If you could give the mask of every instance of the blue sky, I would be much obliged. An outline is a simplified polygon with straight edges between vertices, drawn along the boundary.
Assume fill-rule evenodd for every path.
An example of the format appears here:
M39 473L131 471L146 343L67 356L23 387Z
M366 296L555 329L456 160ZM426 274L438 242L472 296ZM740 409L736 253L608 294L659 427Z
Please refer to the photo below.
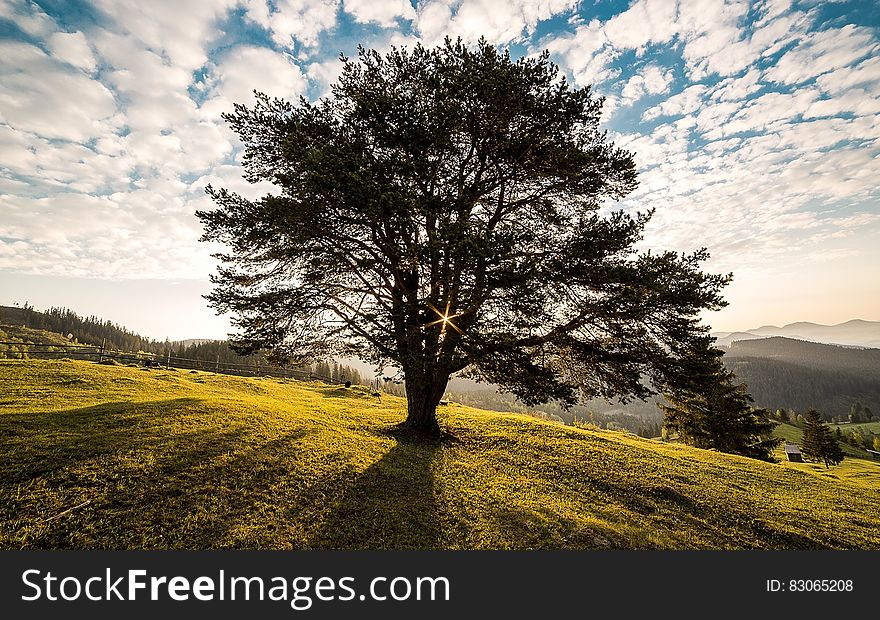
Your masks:
M606 98L604 125L617 143L636 152L641 187L615 209L657 208L644 247L688 251L705 245L713 255L707 268L736 275L726 294L731 307L705 318L719 331L806 320L829 323L855 318L880 320L880 20L875 2L676 1L478 0L155 0L140 3L0 0L0 304L29 301L38 307L66 305L82 313L95 313L157 338L223 337L228 323L203 305L213 249L197 241L201 231L193 211L210 206L203 190L209 181L255 197L268 188L248 186L240 177L240 145L219 117L234 101L249 102L253 88L281 97L321 97L338 74L340 52L353 56L358 44L382 50L419 41L431 46L447 35L473 41L481 36L522 56L547 49L577 87L589 85Z

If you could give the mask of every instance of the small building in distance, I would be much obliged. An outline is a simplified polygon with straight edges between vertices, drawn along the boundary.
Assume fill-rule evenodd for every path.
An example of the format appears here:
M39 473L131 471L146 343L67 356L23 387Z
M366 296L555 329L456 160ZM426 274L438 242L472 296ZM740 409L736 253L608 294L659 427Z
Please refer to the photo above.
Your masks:
M803 457L800 449L797 444L787 442L784 446L784 450L787 457L790 462L803 462Z
M880 460L880 451L877 451L869 449L867 451L871 456L872 458L876 460Z

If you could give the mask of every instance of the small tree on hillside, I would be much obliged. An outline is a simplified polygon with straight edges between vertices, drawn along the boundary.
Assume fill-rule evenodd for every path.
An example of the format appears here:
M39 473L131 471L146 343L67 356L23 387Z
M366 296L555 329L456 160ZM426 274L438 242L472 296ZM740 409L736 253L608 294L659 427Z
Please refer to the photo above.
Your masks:
M207 188L219 209L198 214L205 226L204 238L227 246L210 300L217 310L232 313L239 352L267 349L278 362L340 355L400 369L406 379L407 429L437 435L436 408L453 373L496 383L531 406L553 400L569 405L588 398L646 397L675 378L691 350L710 341L707 327L698 324L699 313L725 305L718 292L730 278L701 272L706 253L638 252L635 248L651 214L603 213L600 208L637 187L633 155L614 146L599 126L602 99L570 85L544 54L515 60L484 41L473 47L449 40L437 48L394 49L386 55L362 49L357 61L346 59L330 96L315 103L274 100L260 94L253 109L240 105L224 117L243 141L246 179L274 184L276 192L253 201L223 189Z
M769 411L752 407L753 400L744 384L735 382L735 375L724 367L717 357L712 364L709 372L702 373L696 368L696 374L687 381L664 393L669 404L659 404L665 415L665 427L677 433L682 441L691 445L773 462L772 450L781 443L780 439L771 436L776 423L769 419Z
M838 465L844 458L844 454L836 438L818 411L811 409L804 414L805 420L803 435L802 450L803 454L812 459L824 461L826 468L831 464Z

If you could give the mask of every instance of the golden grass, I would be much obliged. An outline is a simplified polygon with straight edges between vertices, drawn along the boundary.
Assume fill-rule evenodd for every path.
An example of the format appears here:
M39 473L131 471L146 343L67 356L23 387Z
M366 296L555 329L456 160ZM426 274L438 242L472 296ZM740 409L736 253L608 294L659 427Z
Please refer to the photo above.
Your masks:
M619 548L880 548L880 493L876 475L832 477L807 465L771 464L612 432L581 430L519 415L485 412L455 405L442 408L441 422L455 439L431 443L414 443L391 432L404 415L405 401L390 396L372 397L367 390L267 378L242 378L202 372L153 370L70 361L0 360L0 545L4 548Z

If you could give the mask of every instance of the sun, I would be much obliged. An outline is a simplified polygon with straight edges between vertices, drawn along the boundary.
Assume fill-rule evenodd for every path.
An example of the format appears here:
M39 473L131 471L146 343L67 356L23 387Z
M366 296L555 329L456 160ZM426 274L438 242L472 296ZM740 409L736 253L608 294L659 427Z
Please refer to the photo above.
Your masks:
M441 326L441 333L445 332L447 326L451 327L460 334L464 332L451 320L461 315L458 313L450 314L451 301L447 301L445 311L441 311L432 304L430 303L427 304L430 309L437 314L439 318L436 320L426 324L425 328L440 324Z

